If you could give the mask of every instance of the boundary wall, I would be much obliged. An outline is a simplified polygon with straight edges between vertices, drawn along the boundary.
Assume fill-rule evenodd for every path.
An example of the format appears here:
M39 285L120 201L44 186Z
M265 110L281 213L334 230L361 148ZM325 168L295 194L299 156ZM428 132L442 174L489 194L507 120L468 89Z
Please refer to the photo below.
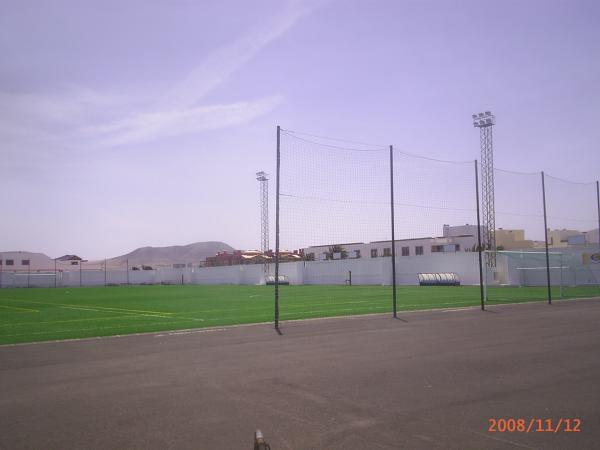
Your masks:
M223 266L196 268L141 270L137 271L115 270L84 270L64 271L56 273L56 287L62 287L161 284L214 284L257 285L266 283L263 265L252 265ZM353 285L392 285L390 257L368 258L322 261L289 262L280 264L280 275L286 276L291 284L324 285L345 285L351 273ZM396 278L398 284L411 285L418 285L418 273L445 272L457 273L462 285L479 285L478 255L475 251L463 253L442 253L434 255L396 257ZM1 272L0 279L0 287L55 287L55 278L53 272L48 274ZM269 274L275 268L271 264Z

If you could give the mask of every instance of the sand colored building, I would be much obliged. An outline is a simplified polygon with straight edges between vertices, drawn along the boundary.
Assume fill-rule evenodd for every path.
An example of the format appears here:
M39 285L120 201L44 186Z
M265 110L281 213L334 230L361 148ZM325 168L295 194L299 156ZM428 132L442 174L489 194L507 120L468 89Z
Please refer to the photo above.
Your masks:
M534 241L525 239L525 232L521 229L508 229L498 228L495 233L496 239L496 244L497 248L501 248L504 250L516 250L529 249L534 247Z

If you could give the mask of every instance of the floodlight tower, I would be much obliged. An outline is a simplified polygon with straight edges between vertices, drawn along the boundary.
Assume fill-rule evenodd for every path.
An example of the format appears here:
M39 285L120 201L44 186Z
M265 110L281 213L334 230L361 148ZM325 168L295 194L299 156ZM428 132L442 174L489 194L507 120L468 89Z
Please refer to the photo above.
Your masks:
M484 112L472 115L473 125L480 129L481 165L482 177L481 181L482 195L482 208L484 232L482 245L484 249L493 252L487 254L486 262L489 267L495 267L496 263L495 250L496 250L495 227L494 179L493 146L492 133L492 129L496 122L495 117L489 110Z
M256 178L260 185L260 194L261 216L261 250L265 256L269 249L269 229L268 206L268 174L262 171L256 173ZM266 263L264 267L265 274L268 270L268 265Z

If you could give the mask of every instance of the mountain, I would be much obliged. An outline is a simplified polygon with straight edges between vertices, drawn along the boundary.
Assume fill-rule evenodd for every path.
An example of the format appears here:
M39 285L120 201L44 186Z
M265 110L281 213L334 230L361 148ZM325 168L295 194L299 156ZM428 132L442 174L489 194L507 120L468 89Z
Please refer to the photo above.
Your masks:
M200 242L182 246L154 247L141 247L127 254L112 258L108 260L108 265L125 265L128 259L130 265L143 264L152 266L169 265L176 263L192 263L195 265L204 260L209 256L213 256L220 251L225 251L232 252L234 249L226 243L216 241Z

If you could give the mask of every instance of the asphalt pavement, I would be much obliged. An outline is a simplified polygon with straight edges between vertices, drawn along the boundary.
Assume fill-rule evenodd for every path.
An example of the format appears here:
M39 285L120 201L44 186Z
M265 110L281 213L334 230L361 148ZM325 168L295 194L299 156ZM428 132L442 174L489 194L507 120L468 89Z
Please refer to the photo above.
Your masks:
M404 313L396 320L386 315L289 322L283 323L281 336L269 324L0 347L0 449L252 449L253 432L260 428L273 449L386 449L599 448L600 432L600 299L529 304L494 306L484 313L477 308ZM496 419L496 429L521 424L530 431L488 431Z

